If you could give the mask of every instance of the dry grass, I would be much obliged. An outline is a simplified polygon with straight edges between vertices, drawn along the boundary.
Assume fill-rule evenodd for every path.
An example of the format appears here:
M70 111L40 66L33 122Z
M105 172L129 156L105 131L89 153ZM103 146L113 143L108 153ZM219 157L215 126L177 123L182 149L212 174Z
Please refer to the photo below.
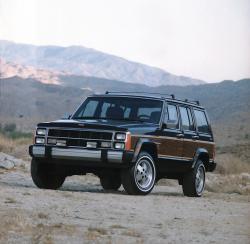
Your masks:
M127 228L123 226L118 224L114 224L110 226L110 228L117 229L123 229Z
M48 219L48 214L46 214L41 212L39 213L38 214L38 218L43 219Z
M24 138L12 139L0 134L0 152L3 152L24 160L28 160L29 159L28 150L28 146L32 144L32 139L30 138Z
M86 237L88 240L95 241L99 238L104 235L107 235L108 234L106 229L98 227L89 227L86 233Z
M16 204L17 203L16 199L9 197L7 198L6 199L4 203L9 204Z
M244 161L246 160L241 159L233 154L228 153L226 154L220 154L216 156L216 160L217 164L216 172L222 174L237 174L245 172L250 172L250 162Z
M214 174L209 174L207 175L206 186L206 190L211 191L209 192L227 193L231 194L232 193L236 193L242 195L250 195L250 174L248 173L243 173L239 174L232 174L228 175Z
M136 231L132 229L129 229L125 231L121 234L123 235L131 237L137 237L135 238L141 237L141 234Z

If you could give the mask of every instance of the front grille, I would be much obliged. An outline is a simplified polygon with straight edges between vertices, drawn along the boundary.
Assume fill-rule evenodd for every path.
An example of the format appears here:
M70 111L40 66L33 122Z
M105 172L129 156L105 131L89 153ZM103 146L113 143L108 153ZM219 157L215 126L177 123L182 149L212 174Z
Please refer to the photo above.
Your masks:
M85 139L102 140L112 140L112 133L110 132L99 132L93 131L75 130L71 130L53 129L49 129L48 134L49 137L64 138L73 138L77 139L77 138L81 139Z

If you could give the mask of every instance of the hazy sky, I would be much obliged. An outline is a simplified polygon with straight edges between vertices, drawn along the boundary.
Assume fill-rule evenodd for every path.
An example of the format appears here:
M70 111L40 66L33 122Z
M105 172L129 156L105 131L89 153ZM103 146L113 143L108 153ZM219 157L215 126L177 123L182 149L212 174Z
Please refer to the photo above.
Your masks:
M238 79L250 77L250 0L113 0L0 0L0 39L4 39L19 42L43 45L52 44L65 46L72 45L81 45L99 50L153 66L159 67L178 75L184 75L212 82L220 81L224 79Z

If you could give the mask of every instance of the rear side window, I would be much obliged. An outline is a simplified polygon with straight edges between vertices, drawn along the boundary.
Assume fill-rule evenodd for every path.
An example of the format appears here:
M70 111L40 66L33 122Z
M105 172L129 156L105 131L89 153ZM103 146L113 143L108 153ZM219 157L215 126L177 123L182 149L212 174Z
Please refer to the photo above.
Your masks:
M205 133L209 133L209 128L205 113L206 112L194 109L194 112L196 120L198 132Z
M179 107L180 111L181 120L182 122L182 126L183 130L192 130L194 129L193 124L191 113L190 109L185 107Z
M167 112L165 118L165 123L167 124L167 128L172 129L177 129L179 128L178 117L177 109L176 105L172 105L171 104L167 105ZM166 118L167 116L167 120Z

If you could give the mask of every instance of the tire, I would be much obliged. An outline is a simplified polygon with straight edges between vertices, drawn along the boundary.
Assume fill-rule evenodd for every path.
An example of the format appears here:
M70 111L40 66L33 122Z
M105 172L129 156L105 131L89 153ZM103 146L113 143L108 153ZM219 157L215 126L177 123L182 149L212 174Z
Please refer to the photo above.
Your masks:
M126 192L131 195L145 195L149 194L152 190L155 184L156 176L156 170L154 161L151 155L146 152L141 152L139 155L137 160L134 166L131 167L122 171L122 184Z
M190 197L201 197L204 190L205 184L205 167L202 161L200 160L198 160L198 161L193 169L185 175L183 179L183 183L182 187L184 195Z
M102 176L100 176L100 183L102 186L104 190L118 190L120 188L121 184L121 178L119 173L117 174L106 174Z
M36 159L32 159L31 164L31 176L34 183L38 188L45 189L57 189L61 187L65 180L65 176L62 175L57 173L55 165L51 164L46 164L45 162L37 161Z

